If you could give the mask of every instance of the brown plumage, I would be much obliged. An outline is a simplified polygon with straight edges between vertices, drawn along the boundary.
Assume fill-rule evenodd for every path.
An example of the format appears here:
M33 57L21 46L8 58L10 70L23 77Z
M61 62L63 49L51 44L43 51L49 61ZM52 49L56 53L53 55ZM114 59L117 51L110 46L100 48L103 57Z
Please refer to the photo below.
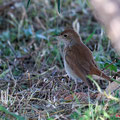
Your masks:
M58 40L63 40L64 44L65 44L64 53L64 63L65 69L67 73L69 76L70 77L76 80L76 79L79 80L79 79L84 81L89 87L92 87L92 84L90 80L86 79L86 76L89 75L97 75L102 77L110 81L111 81L110 77L109 77L106 75L100 70L98 68L93 58L92 53L88 47L84 44L82 42L78 34L72 29L68 29L66 30L59 35L61 36L58 36Z

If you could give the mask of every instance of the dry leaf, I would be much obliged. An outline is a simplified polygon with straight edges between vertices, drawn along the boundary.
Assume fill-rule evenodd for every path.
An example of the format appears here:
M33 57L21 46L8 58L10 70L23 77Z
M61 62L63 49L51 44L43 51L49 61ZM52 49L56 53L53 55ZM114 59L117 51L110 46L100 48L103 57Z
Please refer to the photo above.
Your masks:
M97 100L100 100L105 99L105 96L108 95L108 97L112 98L110 97L112 96L108 94L110 94L115 95L113 94L116 90L120 90L120 84L115 82L112 82L112 84L111 82L105 90L105 93L99 93L97 97ZM119 79L116 80L119 81L120 81L120 77Z
M116 82L113 82L110 84L109 85L105 90L106 93L109 94L107 93L112 93L117 90L120 90L120 84ZM120 77L119 79L116 80L119 81L120 81Z

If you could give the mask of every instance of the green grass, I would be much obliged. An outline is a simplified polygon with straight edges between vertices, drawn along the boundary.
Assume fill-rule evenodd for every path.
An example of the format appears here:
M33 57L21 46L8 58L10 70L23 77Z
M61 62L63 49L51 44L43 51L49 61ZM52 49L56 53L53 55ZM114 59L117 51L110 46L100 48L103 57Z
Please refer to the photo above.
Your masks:
M59 41L56 40L55 36L57 35L67 27L71 27L76 19L78 19L76 25L80 24L80 34L84 43L93 51L93 55L96 62L100 69L103 69L110 64L115 60L117 61L107 68L108 74L109 75L113 76L115 72L119 71L120 67L120 62L119 57L111 46L108 45L109 41L103 30L97 22L97 21L93 19L93 16L88 6L89 5L88 1L83 0L79 0L73 1L72 0L62 1L58 0L58 4L54 1L28 0L27 2L23 2L17 3L15 8L7 8L2 13L0 17L0 24L1 28L0 35L0 115L1 119L5 120L14 119L20 120L25 119L42 119L53 120L57 118L60 119L88 120L102 120L106 119L113 120L118 120L115 116L120 111L119 107L120 103L116 100L120 98L119 91L115 91L111 98L102 99L102 101L98 101L95 99L84 96L87 102L83 103L84 101L78 99L71 101L66 102L64 98L74 92L74 81L69 80L65 74L62 57L63 44ZM96 92L100 91L98 90L104 91L108 84L106 81L102 83L103 89L100 88L101 83L98 81ZM78 92L82 92L86 93L87 89L83 84L78 87ZM6 0L4 1L0 1L1 5L4 2L9 2ZM8 100L6 104L4 100ZM90 93L94 93L93 91Z
M10 115L12 119L13 116L14 119L21 120L25 120L25 118L21 116L17 115L14 113L10 112L4 107L0 105L0 111L5 113L6 115L6 117L2 119L7 119L7 115ZM1 118L2 118L2 117L1 116Z

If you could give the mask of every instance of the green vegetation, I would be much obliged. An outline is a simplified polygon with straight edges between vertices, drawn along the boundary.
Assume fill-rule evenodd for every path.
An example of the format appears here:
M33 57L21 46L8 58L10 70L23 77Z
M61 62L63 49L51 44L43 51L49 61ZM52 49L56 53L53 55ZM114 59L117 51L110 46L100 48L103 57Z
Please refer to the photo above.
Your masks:
M100 101L99 102L93 94L94 98L84 96L86 100L85 104L82 100L65 101L64 98L73 93L75 84L74 85L74 81L68 79L64 70L62 58L62 52L63 44L55 39L55 36L59 34L63 30L67 27L71 27L74 26L79 32L84 42L93 52L94 57L98 66L103 69L114 61L117 60L113 64L106 68L105 72L109 75L114 76L116 72L120 69L120 62L119 57L111 46L109 41L103 29L94 18L90 9L89 4L87 0L67 0L61 3L53 0L27 0L29 1L18 2L12 5L12 7L8 7L0 11L0 78L0 119L7 120L15 119L19 120L30 119L43 119L52 120L56 119L89 120L103 120L107 119L112 120L117 120L116 115L118 112L120 115L120 104L119 100L120 96L120 92L119 89L114 91L111 98L108 97ZM97 82L103 91L108 85L107 81L102 82L98 81ZM80 84L77 92L85 92L87 95L87 88L82 84ZM8 0L0 1L0 5L10 2ZM90 91L94 94L97 94L98 90L95 91Z

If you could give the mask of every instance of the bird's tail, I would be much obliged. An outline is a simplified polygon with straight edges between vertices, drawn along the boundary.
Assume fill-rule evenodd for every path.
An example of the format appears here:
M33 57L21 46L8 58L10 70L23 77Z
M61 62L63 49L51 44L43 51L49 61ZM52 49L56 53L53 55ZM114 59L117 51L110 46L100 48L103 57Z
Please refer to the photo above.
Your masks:
M93 72L90 72L90 75L94 75L93 74L101 77L108 80L108 81L112 81L110 77L106 75L100 70L98 68L94 67L91 71Z

